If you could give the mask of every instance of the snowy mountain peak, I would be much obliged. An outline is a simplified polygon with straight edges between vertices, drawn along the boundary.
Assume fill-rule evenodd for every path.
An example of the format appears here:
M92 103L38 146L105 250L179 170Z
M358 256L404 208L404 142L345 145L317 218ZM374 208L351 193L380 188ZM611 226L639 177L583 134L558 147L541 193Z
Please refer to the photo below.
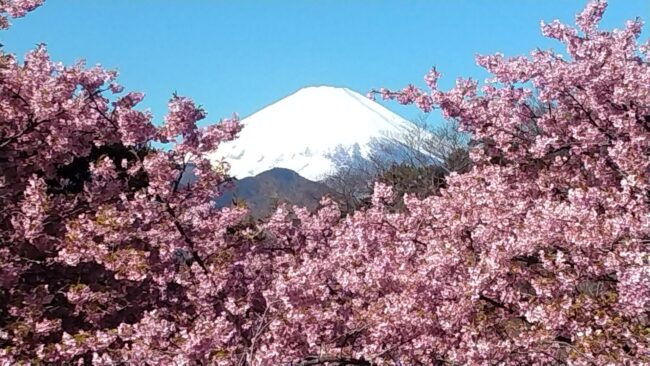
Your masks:
M330 86L313 86L303 88L242 120L244 127L237 140L221 145L218 150L208 155L211 160L217 161L223 158L231 165L230 174L238 178L257 175L262 172L276 167L294 170L304 177L311 180L319 180L332 173L335 168L329 156L339 147L348 148L358 145L363 156L369 152L369 145L373 140L400 133L409 127L411 123L377 103L350 89Z

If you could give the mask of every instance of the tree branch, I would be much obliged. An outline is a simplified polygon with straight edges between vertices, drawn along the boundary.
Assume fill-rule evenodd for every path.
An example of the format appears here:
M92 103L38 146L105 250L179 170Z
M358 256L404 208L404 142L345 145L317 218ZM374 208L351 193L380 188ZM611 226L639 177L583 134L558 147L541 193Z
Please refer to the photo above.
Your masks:
M360 359L348 357L326 355L324 356L309 356L305 358L296 365L299 366L322 365L329 364L332 366L371 366L372 363L362 358Z

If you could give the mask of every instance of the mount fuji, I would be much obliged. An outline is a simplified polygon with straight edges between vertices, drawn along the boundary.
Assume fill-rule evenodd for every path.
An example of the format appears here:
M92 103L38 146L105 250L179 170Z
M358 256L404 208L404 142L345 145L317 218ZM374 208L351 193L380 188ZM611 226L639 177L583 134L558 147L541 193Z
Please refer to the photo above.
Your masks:
M223 144L215 151L206 156L213 161L225 160L231 165L230 175L239 179L256 175L274 168L283 168L293 170L303 177L313 181L321 180L334 172L336 168L331 156L338 151L349 151L354 148L365 158L371 151L371 145L373 141L406 132L413 124L377 103L350 89L330 86L316 86L303 88L242 120L243 129L236 140Z

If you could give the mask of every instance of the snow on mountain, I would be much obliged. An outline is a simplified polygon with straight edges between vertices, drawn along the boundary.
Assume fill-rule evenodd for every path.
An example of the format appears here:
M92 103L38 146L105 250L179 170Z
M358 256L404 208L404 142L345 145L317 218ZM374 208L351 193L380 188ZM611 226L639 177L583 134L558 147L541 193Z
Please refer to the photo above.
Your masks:
M339 147L348 149L358 144L362 156L368 156L371 142L392 135L399 134L410 127L411 123L377 103L349 89L329 86L316 86L301 89L293 94L270 105L242 120L244 127L238 139L221 145L215 152L208 154L209 160L218 161L222 158L231 165L230 174L238 178L253 176L273 168L283 168L290 169L311 180L319 180L332 173L335 168L329 156Z

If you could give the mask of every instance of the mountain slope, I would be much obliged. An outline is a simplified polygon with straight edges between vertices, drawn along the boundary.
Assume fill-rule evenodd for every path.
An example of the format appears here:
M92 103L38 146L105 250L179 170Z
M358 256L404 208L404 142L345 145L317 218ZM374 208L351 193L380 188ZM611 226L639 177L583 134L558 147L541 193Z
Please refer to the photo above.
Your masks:
M273 168L284 168L293 170L303 177L313 181L320 180L333 172L334 166L329 156L339 147L346 149L358 146L363 156L369 153L371 143L388 135L399 134L410 127L411 123L377 103L349 89L325 86L303 88L285 98L255 113L242 121L244 127L237 140L224 144L216 151L207 156L213 161L224 159L231 164L230 174L238 178L253 176Z
M264 218L271 214L278 203L286 203L303 207L313 210L319 204L321 197L329 193L329 189L323 184L305 179L292 170L281 168L275 168L251 177L247 177L234 182L234 188L225 190L223 195L215 200L219 207L230 206L234 199L244 201L254 218Z

